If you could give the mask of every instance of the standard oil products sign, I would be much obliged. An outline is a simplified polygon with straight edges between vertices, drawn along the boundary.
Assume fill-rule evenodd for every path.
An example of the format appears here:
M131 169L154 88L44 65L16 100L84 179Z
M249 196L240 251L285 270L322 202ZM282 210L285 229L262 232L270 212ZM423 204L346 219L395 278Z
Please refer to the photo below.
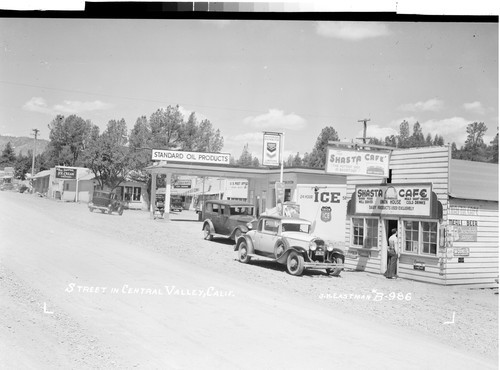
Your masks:
M187 162L194 163L228 164L230 163L230 153L214 153L192 152L182 151L164 150L152 149L152 160L163 161Z
M389 165L390 153L383 151L374 151L352 150L333 148L328 148L327 152L326 173L353 175L359 175L381 177L389 178Z
M407 184L397 185L393 184L391 185L360 185L356 186L355 195L355 214L376 215L390 215L431 217L432 184Z

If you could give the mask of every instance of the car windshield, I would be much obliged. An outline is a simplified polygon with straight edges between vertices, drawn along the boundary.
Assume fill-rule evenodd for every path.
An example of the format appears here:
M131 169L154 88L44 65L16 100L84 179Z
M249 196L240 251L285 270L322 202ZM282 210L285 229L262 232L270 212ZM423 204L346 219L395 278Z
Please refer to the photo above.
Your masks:
M310 225L308 224L288 223L283 223L282 226L282 231L284 232L288 232L292 231L296 232L300 232L304 233L309 234L310 229Z
M252 215L253 213L253 207L247 206L249 207L243 206L238 206L234 207L231 207L230 210L230 215Z

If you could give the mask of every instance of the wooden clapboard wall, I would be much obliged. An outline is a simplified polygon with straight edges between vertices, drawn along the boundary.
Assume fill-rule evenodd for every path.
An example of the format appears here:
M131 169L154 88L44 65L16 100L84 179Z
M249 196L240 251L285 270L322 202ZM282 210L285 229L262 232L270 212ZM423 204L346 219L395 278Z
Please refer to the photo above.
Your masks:
M448 203L448 197L451 151L448 145L439 147L434 147L416 148L394 151L390 161L390 167L392 170L392 182L397 184L406 183L432 183L432 190L437 196L443 207L443 223L446 222ZM408 254L402 255L400 259L398 275L405 278L440 284L445 284L445 272L443 263L443 259L446 255L446 251L438 248L437 256L416 256ZM425 271L413 269L416 261L425 263ZM408 218L412 218L409 214Z
M498 285L495 281L499 274L498 263L498 251L499 247L498 230L498 203L490 201L481 201L457 199L451 198L448 219L448 227L453 228L453 223L457 221L465 225L470 224L474 225L460 237L456 234L450 233L448 249L448 255L446 259L446 272L445 277L447 285L466 285L478 287L493 287ZM466 211L464 212L456 212L457 207ZM464 262L458 262L461 256ZM465 249L465 253L459 253Z
M448 199L449 164L451 152L449 146L417 148L405 149L396 149L392 152L390 160L390 167L392 174L391 182L395 184L414 183L432 183L432 187L443 207L443 216L445 217ZM401 277L441 284L444 284L444 275L440 267L439 252L437 257L426 257L402 256L398 274ZM380 273L380 254L376 252L371 252L371 258L360 261L346 258L346 267L365 270L369 272ZM385 179L363 176L347 176L347 195L350 199L356 185L369 184L383 184ZM426 263L426 271L414 270L413 263L415 259ZM346 223L346 244L350 246L351 224L349 218ZM379 221L379 246L381 245L384 225Z

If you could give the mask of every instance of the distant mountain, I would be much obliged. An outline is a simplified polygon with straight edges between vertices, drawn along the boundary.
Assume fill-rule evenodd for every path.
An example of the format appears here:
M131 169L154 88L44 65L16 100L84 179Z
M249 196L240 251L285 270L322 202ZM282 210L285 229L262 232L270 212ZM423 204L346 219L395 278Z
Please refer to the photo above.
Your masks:
M6 136L0 135L0 152L4 150L8 142L10 142L13 148L17 156L20 152L21 153L26 156L29 150L33 150L34 138L26 137L20 137ZM37 139L36 153L39 154L43 152L46 148L50 141L41 139Z

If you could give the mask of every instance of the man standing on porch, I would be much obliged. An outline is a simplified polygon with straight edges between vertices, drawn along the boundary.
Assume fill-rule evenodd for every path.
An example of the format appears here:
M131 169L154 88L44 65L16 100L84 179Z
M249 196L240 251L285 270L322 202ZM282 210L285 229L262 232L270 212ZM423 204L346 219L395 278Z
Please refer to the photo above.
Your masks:
M385 277L391 279L397 278L397 262L400 255L400 250L399 250L397 234L397 229L395 228L391 230L392 234L389 239L389 244L387 253L388 257L387 268L386 272L384 274Z

